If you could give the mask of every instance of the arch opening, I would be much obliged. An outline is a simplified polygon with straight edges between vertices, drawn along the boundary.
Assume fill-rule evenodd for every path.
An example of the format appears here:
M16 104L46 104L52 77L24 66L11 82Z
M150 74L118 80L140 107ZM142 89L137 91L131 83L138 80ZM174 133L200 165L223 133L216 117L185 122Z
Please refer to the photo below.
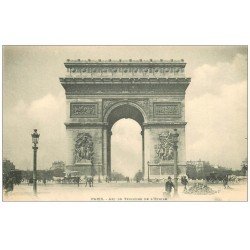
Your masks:
M142 171L142 143L141 128L139 123L130 118L126 119L124 118L119 120L114 124L112 128L111 149L111 162L112 172L121 177L123 176L126 177L133 178L138 171Z
M113 109L110 113L107 118L108 125L110 129L111 129L114 124L121 119L125 118L129 118L135 120L141 127L143 126L144 118L140 110L137 108L128 104L123 104Z
M136 107L132 105L126 103L113 108L106 118L108 124L107 137L107 175L111 177L112 173L116 171L128 177L133 178L135 174L139 171L144 172L144 131L143 126L144 120L144 116L141 111Z

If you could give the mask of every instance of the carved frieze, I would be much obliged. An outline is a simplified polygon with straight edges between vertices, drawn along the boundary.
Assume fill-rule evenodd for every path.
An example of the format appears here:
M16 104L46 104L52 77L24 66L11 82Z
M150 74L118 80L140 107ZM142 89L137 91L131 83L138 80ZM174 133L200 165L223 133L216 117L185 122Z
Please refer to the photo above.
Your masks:
M154 103L153 106L153 111L154 117L177 117L181 116L181 103L179 102L163 102L161 103Z
M172 76L179 77L177 76L182 77L184 76L184 70L183 68L163 67L155 67L157 68L152 67L148 68L149 67L142 67L138 68L130 67L125 68L111 67L104 68L98 67L82 67L84 68L77 67L73 67L71 68L70 68L69 72L71 76L78 75L84 77L100 77L107 76L115 78L116 77L133 77L135 78L144 76L145 77L153 78L158 77L174 77Z
M113 105L116 103L127 101L128 102L134 103L138 105L139 105L146 113L149 108L149 100L147 99L134 99L131 98L127 99L113 99L103 100L103 113L105 114L108 109Z
M110 60L106 61L100 61L102 60L94 61L89 60L87 61L78 60L76 61L72 60L68 60L65 64L67 68L68 72L71 76L92 77L103 77L107 76L115 78L118 77L130 77L139 78L143 76L155 78L160 77L170 77L174 76L177 77L183 77L184 75L185 62L182 60L176 60L178 61L170 60L169 61L163 60L149 60L142 61L144 60L135 61L137 60L123 61L114 61Z
M121 101L120 99L110 99L106 100L107 99L103 100L103 114L105 114L108 109L114 104Z
M70 117L73 118L93 118L98 117L98 104L96 103L71 103L70 106Z
M133 100L133 102L137 103L139 106L143 108L145 112L147 112L149 108L149 100L147 99L135 99L137 100Z

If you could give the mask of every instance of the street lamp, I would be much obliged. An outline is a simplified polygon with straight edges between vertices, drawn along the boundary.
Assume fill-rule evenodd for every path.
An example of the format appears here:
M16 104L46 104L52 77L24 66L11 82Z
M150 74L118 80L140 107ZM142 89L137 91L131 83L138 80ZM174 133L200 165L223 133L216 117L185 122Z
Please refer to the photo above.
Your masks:
M34 131L32 135L31 133L32 139L33 147L32 147L34 151L33 160L33 191L36 196L37 193L37 170L36 172L37 168L37 151L38 147L37 146L39 139L40 134L37 133L37 129L34 129Z
M148 182L150 182L150 171L149 173L150 169L150 162L149 161L147 162L148 168Z
M179 134L177 133L177 129L174 129L173 137L173 141L174 157L174 195L177 196L178 194L178 167L177 163L178 151L178 146L177 146Z
M101 183L100 172L100 165L98 165L98 183Z

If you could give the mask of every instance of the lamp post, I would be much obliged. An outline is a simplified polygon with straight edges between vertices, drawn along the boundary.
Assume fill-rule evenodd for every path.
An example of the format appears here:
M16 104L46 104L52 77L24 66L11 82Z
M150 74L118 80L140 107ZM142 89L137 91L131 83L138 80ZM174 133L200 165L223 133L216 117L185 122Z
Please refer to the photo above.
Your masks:
M174 129L173 137L173 141L174 157L174 196L178 196L178 166L177 162L178 152L178 146L177 146L179 134L177 133L177 129Z
M100 165L98 165L98 183L101 183L100 172Z
M150 169L150 162L149 161L147 162L148 168L148 182L150 182L150 171L149 173Z
M40 134L37 133L37 129L34 129L34 131L32 135L31 133L32 139L33 147L32 147L34 152L33 157L33 191L36 196L37 192L37 152L38 148L37 146Z

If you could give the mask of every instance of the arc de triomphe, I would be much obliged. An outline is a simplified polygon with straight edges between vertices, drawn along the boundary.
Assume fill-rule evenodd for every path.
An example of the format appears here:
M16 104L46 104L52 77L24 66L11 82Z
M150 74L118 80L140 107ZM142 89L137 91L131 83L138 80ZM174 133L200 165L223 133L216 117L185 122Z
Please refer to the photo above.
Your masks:
M67 132L67 138L68 150L66 163L69 169L77 171L83 175L96 174L103 177L111 174L111 149L112 127L119 119L130 118L138 122L141 126L142 144L142 171L146 179L150 170L150 176L155 177L173 175L173 150L171 137L173 129L177 128L179 133L178 164L180 172L185 174L185 167L186 163L185 154L185 92L191 80L185 77L185 69L186 63L182 60L161 60L157 61L153 60L104 61L82 60L68 60L64 63L67 70L66 76L59 79L65 90L67 106L67 119L65 123Z

